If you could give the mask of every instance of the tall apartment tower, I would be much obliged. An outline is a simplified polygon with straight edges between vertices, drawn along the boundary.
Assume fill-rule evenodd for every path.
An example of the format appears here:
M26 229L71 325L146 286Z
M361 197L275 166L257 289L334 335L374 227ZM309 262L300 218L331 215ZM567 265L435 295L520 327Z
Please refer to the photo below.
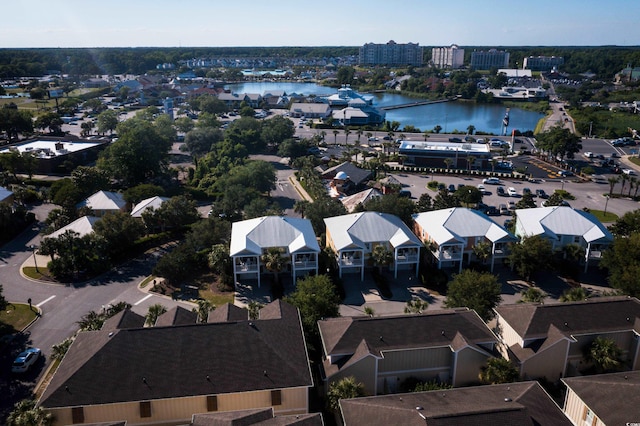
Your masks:
M491 49L488 51L472 51L471 56L470 69L488 70L492 68L509 68L509 60L510 54L506 51L500 51L495 49Z
M423 48L417 43L398 44L392 40L385 44L380 44L368 43L359 48L359 64L367 66L383 65L394 66L409 65L418 66L422 66L423 62Z
M435 68L447 69L448 68L455 69L463 67L464 63L464 49L459 48L459 46L453 44L449 47L442 47L432 48L432 63Z

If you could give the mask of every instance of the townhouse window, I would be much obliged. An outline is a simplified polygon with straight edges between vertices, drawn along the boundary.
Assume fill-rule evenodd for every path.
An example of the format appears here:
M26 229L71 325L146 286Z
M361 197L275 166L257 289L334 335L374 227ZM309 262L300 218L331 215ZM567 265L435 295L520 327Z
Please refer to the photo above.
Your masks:
M140 417L142 418L146 418L151 417L151 405L150 401L144 401L140 402Z
M217 396L213 395L209 395L208 397L207 395L207 411L217 411L218 409Z
M84 415L84 411L83 407L73 407L72 410L72 420L74 424L79 423L84 423L85 419Z
M585 407L584 413L583 416L584 424L587 426L592 426L594 422L594 414L589 408Z
M271 393L271 405L282 405L282 391L280 390L272 390Z

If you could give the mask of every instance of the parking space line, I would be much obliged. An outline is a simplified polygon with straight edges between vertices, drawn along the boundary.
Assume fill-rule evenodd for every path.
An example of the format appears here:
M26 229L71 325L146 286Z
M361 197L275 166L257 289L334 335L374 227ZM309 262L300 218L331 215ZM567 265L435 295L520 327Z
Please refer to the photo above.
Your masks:
M36 305L35 306L39 308L40 307L49 301L55 298L57 296L53 295Z
M134 304L134 306L136 306L140 304L154 295L150 294L148 294L148 295L144 297Z

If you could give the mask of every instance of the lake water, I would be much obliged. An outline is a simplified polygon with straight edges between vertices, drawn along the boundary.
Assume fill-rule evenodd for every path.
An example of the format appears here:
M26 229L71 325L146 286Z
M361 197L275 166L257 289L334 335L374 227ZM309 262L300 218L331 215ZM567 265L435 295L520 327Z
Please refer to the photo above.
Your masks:
M466 132L469 125L473 125L477 131L499 135L503 131L502 123L506 110L504 106L491 104L477 104L469 102L444 102L434 104L417 106L386 111L386 121L399 121L401 130L404 126L411 125L423 131L432 129L438 124L442 129L442 133L457 131ZM289 94L295 93L303 95L328 95L336 93L336 89L312 83L274 82L249 82L245 83L231 84L224 87L236 93L256 93L263 94L268 91L281 90ZM511 108L509 112L509 134L513 128L524 132L528 130L534 130L538 122L545 115L534 112L516 108ZM416 102L417 99L398 94L386 93L373 94L375 106L382 107Z

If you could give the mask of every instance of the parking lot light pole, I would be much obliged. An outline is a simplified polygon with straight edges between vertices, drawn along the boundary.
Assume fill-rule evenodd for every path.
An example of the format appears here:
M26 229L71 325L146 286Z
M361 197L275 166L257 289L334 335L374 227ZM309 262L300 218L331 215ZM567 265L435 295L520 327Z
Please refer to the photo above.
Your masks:
M561 180L561 185L562 183L561 190L562 191L564 191L564 185L565 181L563 180Z

